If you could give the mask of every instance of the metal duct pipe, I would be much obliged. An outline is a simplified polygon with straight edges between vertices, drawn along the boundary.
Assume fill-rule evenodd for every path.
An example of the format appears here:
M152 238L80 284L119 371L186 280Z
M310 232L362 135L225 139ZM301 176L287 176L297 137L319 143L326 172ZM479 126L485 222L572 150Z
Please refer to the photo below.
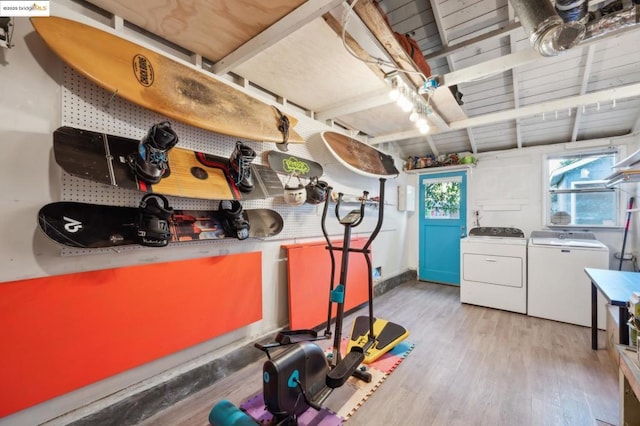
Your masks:
M537 52L544 56L554 56L577 45L583 38L585 33L585 29L584 25L578 22L571 22L565 23L560 17L549 0L509 0L529 38L532 46Z
M598 19L591 21L586 24L586 31L584 41L589 40L606 35L610 32L640 25L640 4L636 4L626 9L615 12L605 15Z

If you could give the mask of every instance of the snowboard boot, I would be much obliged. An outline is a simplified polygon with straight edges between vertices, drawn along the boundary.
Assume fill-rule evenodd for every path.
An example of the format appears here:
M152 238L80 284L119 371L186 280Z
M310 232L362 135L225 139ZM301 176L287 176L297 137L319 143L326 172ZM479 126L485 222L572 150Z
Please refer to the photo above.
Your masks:
M231 176L240 191L245 192L253 191L254 185L252 173L250 165L256 156L256 152L249 146L237 140L235 149L231 155L230 160L230 170Z
M157 194L148 194L143 197L140 204L136 222L137 233L139 238L138 243L144 246L157 247L163 247L167 245L171 238L171 233L168 220L173 215L173 209L169 206L168 201L164 196ZM161 206L158 200L162 202Z
M234 237L240 240L243 240L249 237L249 232L250 226L248 221L244 219L242 206L239 201L220 201L219 209L223 214L222 223L226 236Z
M157 184L167 174L168 166L167 152L178 143L178 137L168 121L165 121L154 125L150 128L147 134L140 142L138 148L138 153L129 155L129 162L138 177L149 184Z

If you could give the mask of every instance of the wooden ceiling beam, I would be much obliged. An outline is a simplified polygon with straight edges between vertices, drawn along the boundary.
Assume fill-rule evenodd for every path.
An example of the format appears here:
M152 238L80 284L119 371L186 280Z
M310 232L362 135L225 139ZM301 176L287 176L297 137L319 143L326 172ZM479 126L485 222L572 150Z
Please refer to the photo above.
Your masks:
M464 69L453 71L447 74L439 76L439 82L441 87L447 87L462 83L477 81L519 66L525 65L534 61L546 59L531 47L530 48L464 68ZM585 39L576 46L572 50L589 47L606 39L618 37L629 31L638 28L630 27L615 29L603 35L593 38Z
M358 0L354 7L354 11L399 68L409 72L404 75L404 79L409 81L416 89L422 87L425 78L430 76L424 76L418 72L418 68L410 57L400 45L393 34L393 30L389 26L373 3L373 0ZM444 88L441 90L436 90L431 99L431 106L435 113L441 117L443 123L446 123L467 117L464 112L448 89Z
M428 135L427 134L426 139L431 150L434 156L436 156L436 157L440 155L436 145L432 137Z
M245 43L237 49L216 62L213 67L213 72L218 75L222 75L227 73L235 68L284 38L288 35L298 30L315 19L320 17L334 8L341 4L344 0L308 0L290 13Z
M640 133L640 114L639 114L633 126L632 125L631 133L638 134Z
M343 101L332 107L316 112L315 118L321 121L334 118L339 117L370 109L389 104L393 102L389 97L390 89L386 89L379 91L359 96L358 98L350 101Z
M586 93L591 73L591 69L595 50L595 45L590 45L588 49L585 61L585 65L581 83L580 94L583 95ZM572 133L570 141L574 142L576 141L582 116L582 109L576 107L576 111Z
M521 108L497 112L474 117L450 123L450 130L459 130L479 126L502 122L549 112L564 110L570 108L576 108L583 105L594 104L615 99L617 100L640 96L640 83L637 83L603 90L582 95L573 96L526 106ZM376 137L369 140L372 145L387 142L417 137L421 136L417 130L410 130ZM445 132L434 128L431 133L443 133Z
M519 108L520 104L519 100L520 98L518 80L519 82L519 74L517 68L514 68L511 70L512 74L512 91L514 99L514 108ZM520 120L516 118L515 122L516 144L517 148L522 148L523 145L522 140L522 133L521 129ZM516 42L513 36L510 32L509 34L510 53L516 51ZM509 1L508 4L508 12L509 20L512 21L515 19L515 12Z
M457 43L453 40L451 41L452 45L447 45L442 49L424 56L427 61L441 58L445 56L451 55L465 51L469 49L474 49L476 45L484 42L509 35L521 28L521 23L512 21L505 26L496 30L494 30L480 36Z
M495 74L498 74L535 61L539 61L544 58L532 48L527 49L506 55L458 70L449 73L441 76L440 87L447 87L459 84L483 79Z
M434 19L440 36L441 42L443 46L449 46L449 41L446 32L442 29L444 29L444 25L441 11L437 0L429 0L434 15ZM473 132L471 128L467 128L466 131L470 148L475 155L477 152L477 146ZM454 71L456 67L454 60L452 55L447 55L446 60L450 71ZM439 90L448 90L448 88L443 88Z

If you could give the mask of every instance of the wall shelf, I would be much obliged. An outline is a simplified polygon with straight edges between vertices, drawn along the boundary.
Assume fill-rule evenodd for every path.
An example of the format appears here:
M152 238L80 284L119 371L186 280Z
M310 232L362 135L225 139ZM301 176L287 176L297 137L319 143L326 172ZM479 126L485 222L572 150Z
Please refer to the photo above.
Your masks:
M612 166L616 170L606 178L607 182L606 186L610 188L621 183L631 183L640 181L640 168L637 163L640 163L640 149Z
M476 167L476 163L472 164L465 164L446 166L435 167L423 168L407 170L402 171L408 174L423 174L438 173L442 173L451 171L464 170L469 170Z
M627 170L615 173L608 178L606 186L610 188L622 183L631 183L640 181L640 169L636 169L632 170Z
M628 156L612 166L613 168L617 169L622 168L626 168L634 165L639 162L640 162L640 150L637 150L632 154Z

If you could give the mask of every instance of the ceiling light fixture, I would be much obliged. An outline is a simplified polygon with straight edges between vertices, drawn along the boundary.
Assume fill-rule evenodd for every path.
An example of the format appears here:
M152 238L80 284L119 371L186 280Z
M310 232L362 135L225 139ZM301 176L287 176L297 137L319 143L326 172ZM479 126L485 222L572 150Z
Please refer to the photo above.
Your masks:
M409 113L409 120L416 125L422 134L428 133L430 129L427 118L427 116L433 112L429 106L430 97L430 93L437 88L437 81L431 79L427 80L421 88L417 91L404 83L397 71L393 71L385 77L391 88L389 95L390 99L396 102L403 112ZM426 93L429 94L426 101L422 95Z

